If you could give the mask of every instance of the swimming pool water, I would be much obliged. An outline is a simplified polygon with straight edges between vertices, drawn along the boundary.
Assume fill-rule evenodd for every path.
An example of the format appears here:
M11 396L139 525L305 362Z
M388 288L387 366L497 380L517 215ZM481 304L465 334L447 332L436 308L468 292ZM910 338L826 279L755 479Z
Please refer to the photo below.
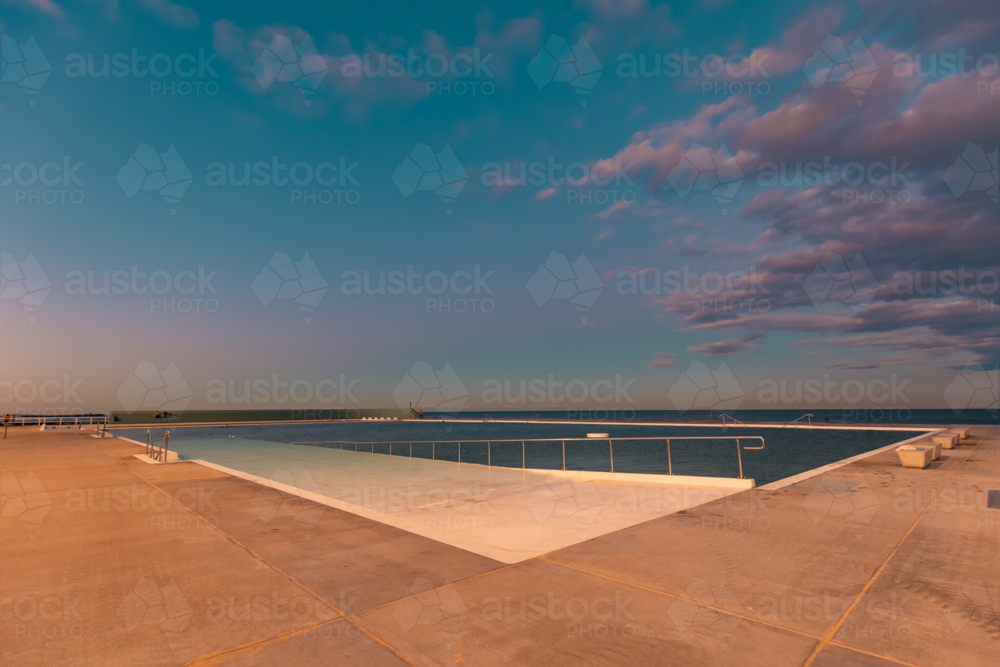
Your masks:
M667 441L658 438L692 436L712 437L708 440L670 441L674 475L736 477L740 474L735 437L760 436L766 441L764 450L742 450L744 476L755 480L759 486L919 435L917 431L800 428L664 426L616 424L612 425L484 422L446 422L424 420L196 427L172 427L169 447L183 459L201 459L240 469L240 457L279 456L294 442L339 441L355 442L359 451L372 451L369 443L393 441L392 455L458 461L459 444L445 441L461 441L461 461L487 464L487 444L467 441L492 439L585 438L588 432L607 432L613 438L656 436L657 440L615 441L613 451L615 472L668 474ZM611 456L608 440L574 440L566 442L566 469L573 470L610 471ZM524 464L530 469L562 469L562 446L560 442L528 443L523 448ZM493 466L522 467L522 444L518 442L492 442L489 454ZM146 429L117 429L115 433L144 443L146 439ZM164 428L152 429L154 445L162 440ZM389 454L388 444L374 445L375 454ZM759 446L759 441L740 441L745 448Z

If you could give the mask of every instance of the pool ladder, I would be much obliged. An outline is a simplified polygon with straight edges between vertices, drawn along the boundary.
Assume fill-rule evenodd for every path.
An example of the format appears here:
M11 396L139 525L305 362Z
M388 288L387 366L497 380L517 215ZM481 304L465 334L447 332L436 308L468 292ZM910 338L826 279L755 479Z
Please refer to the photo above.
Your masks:
M155 461L166 462L169 448L169 440L170 434L169 430L166 431L161 442L160 447L153 447L152 442L151 430L147 429L146 455Z

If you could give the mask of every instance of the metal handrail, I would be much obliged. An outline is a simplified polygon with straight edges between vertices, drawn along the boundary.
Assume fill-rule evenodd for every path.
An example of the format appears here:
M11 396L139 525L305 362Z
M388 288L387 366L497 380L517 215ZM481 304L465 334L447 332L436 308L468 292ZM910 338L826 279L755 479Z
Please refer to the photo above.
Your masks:
M412 444L432 444L432 460L436 460L436 444L458 444L459 462L461 464L461 443L487 443L487 466L491 468L491 447L493 442L504 443L522 443L522 469L526 469L526 442L561 442L562 450L563 470L566 470L566 442L582 441L591 442L607 440L609 444L610 471L614 473L613 440L626 441L663 440L667 441L668 465L668 474L673 475L671 441L708 440L736 440L739 465L739 479L744 478L741 450L761 450L765 448L765 442L763 436L690 436L670 437L645 436L641 437L592 438L584 437L520 439L460 440L406 441L409 446L409 457L412 458ZM345 445L354 445L355 452L359 451L359 445L370 445L370 453L374 455L374 444L388 445L391 457L392 445L396 441L366 442L348 441L296 441L288 444L307 446L322 446L339 445L342 451ZM740 440L760 440L760 447L741 446Z
M811 428L811 417L814 416L812 413L807 413L785 424L780 428L784 428L792 424L796 424L799 421L804 418L809 418L809 425Z
M722 417L722 422L725 426L725 421L727 417L734 422L746 427L745 423L725 413L720 413Z
M33 425L37 426L46 425L75 425L75 426L107 424L108 420L107 416L73 416L73 417L54 415L12 415L7 423L11 426L29 426Z
M168 457L170 433L168 429L164 434L160 447L154 447L152 444L151 430L147 429L146 455L153 460L162 462L166 462Z
M163 462L167 462L168 458L169 446L169 441L170 433L168 429L164 435L163 439L161 442L161 446L157 454L157 460Z

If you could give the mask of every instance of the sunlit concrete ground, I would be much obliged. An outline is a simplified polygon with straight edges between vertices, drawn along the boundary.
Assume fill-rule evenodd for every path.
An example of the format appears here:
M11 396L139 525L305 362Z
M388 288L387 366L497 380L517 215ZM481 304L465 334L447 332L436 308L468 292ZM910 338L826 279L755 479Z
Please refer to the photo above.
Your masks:
M277 445L268 449L254 448L250 454L229 448L214 454L210 462L274 489L298 495L506 563L514 563L652 519L731 495L752 483L748 480L715 480L711 478L542 472L301 446ZM252 503L262 518L280 510L280 494L265 489ZM305 524L319 516L318 511L299 518Z
M378 521L315 503L193 463L150 465L134 459L135 447L120 440L19 430L0 443L4 498L0 521L0 665L206 664L273 665L501 664L868 665L994 665L999 648L998 593L1000 566L1000 511L987 506L987 491L1000 487L1000 428L972 427L973 438L924 470L902 469L892 451L878 453L780 489L746 491L639 523L512 565Z

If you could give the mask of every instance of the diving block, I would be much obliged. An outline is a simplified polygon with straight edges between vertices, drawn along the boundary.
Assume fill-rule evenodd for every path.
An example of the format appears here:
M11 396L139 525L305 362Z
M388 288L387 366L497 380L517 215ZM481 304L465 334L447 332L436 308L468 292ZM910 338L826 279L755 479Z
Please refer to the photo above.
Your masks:
M957 435L960 442L965 439L969 438L969 428L951 428L951 432Z

